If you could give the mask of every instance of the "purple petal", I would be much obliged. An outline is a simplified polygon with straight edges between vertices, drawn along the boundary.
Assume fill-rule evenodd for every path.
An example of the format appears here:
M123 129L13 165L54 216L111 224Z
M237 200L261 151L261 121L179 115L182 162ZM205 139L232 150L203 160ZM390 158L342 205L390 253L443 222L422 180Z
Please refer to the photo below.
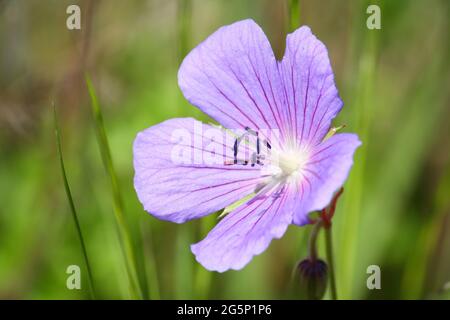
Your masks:
M260 129L281 129L285 112L282 100L282 88L276 59L269 42L260 27L252 20L243 20L219 29L194 49L190 53L184 60L178 72L178 80L180 88L187 100L226 127L232 129L249 127L255 130Z
M207 236L204 240L191 246L191 250L195 254L197 261L203 265L206 269L213 271L223 272L229 269L233 269L238 270L242 268L251 260L253 256L262 253L268 246L273 238L280 238L285 232L293 217L294 207L298 205L298 196L291 188L285 187L283 192L272 192L255 201L251 201L242 205L226 216L218 224Z
M224 131L211 126L202 124L191 118L181 118L168 120L138 133L134 143L134 164L135 172L134 185L139 199L143 205L145 210L158 218L180 223L212 213L229 205L254 191L257 184L262 181L259 168L240 165L226 166L223 162L232 160L234 138Z
M295 136L299 139L300 143L307 142L313 145L319 143L328 131L331 124L331 120L335 117L342 107L343 103L339 96L335 86L333 73L328 56L327 50L323 43L316 38L308 27L304 26L287 36L286 47L285 54L281 63L281 70L283 77L284 87L288 102L287 107L290 120L290 126Z
M303 225L308 222L307 213L312 211L321 210L329 204L335 191L342 186L346 179L353 163L353 155L357 147L361 145L357 135L353 134L344 133L335 135L315 147L312 151L308 162L303 170L304 174L300 187L300 193L306 209L296 213L292 222L298 225Z

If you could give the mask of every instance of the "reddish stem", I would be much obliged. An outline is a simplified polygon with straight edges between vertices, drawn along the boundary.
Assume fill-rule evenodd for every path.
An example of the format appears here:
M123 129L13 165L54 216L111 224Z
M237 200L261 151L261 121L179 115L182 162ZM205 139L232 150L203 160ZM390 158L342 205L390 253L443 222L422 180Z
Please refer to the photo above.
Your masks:
M342 194L344 190L342 187L334 196L329 206L321 211L321 220L322 218L324 228L330 228L331 224L331 221L334 215L337 203L337 201Z

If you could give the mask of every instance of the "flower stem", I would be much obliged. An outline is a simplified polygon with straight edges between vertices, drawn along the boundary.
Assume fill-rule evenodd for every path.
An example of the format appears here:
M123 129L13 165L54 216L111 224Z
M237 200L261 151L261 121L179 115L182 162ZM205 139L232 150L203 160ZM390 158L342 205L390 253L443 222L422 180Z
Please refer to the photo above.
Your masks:
M337 300L337 293L335 276L335 272L333 256L332 241L332 232L331 225L328 226L324 228L325 233L326 253L328 263L331 291L331 296L333 300Z
M309 240L309 255L310 259L314 261L315 260L317 259L317 247L316 245L317 241L317 237L322 226L323 226L323 222L321 219L314 224Z

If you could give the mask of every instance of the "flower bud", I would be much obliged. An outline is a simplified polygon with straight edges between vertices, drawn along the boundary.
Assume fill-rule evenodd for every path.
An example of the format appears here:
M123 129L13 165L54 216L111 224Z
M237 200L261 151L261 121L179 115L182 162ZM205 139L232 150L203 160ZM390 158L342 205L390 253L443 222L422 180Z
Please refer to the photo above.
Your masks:
M309 258L301 261L297 266L295 272L295 285L296 291L300 297L312 300L318 300L322 299L325 293L327 284L327 276L328 278L327 270L328 268L326 263L322 260L318 259L313 259Z

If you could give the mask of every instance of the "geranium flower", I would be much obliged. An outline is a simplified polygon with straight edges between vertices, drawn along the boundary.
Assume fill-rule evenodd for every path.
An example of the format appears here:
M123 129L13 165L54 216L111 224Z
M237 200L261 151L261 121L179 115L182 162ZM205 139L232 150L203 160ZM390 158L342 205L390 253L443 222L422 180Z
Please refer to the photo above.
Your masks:
M135 189L144 209L157 218L179 223L211 214L225 208L220 221L204 240L190 246L198 262L208 269L221 272L231 269L241 269L256 255L264 252L273 238L280 238L291 223L301 226L309 222L308 213L326 207L337 189L343 184L353 163L353 152L361 144L356 135L347 133L328 135L332 120L344 105L338 94L326 47L304 26L287 36L286 49L283 59L277 62L266 35L253 20L244 20L219 29L189 53L178 71L179 86L187 100L219 123L222 127L201 123L191 118L170 119L138 133L134 145Z

